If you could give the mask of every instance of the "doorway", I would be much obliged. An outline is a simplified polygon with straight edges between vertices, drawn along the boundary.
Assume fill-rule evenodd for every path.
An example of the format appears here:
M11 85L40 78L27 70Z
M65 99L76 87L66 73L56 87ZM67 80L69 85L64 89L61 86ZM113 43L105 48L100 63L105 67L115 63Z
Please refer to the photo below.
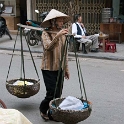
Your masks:
M20 23L25 25L27 20L27 0L20 0Z

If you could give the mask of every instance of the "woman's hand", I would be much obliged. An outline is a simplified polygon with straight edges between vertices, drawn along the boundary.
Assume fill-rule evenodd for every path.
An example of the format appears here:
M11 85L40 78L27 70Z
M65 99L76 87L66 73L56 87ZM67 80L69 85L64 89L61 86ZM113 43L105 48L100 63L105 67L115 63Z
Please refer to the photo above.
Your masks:
M68 29L63 29L61 30L57 33L57 37L59 37L68 33Z
M65 78L65 79L69 79L70 77L70 76L69 72L65 72L65 76L64 74Z

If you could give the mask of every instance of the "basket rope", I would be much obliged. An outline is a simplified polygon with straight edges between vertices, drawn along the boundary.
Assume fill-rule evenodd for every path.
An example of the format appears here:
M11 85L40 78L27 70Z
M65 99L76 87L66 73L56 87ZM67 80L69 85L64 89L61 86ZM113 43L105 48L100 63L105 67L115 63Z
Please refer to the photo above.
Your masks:
M6 83L9 75L12 62L12 61L14 54L12 54L10 62L9 67L7 74L6 81ZM16 45L18 35L19 31L20 30L18 30L15 41L14 45L13 52L14 53Z
M76 52L76 41L74 37L73 38L74 43L73 41L73 43L75 55L77 68L79 81L81 94L81 99L83 99L82 86L83 88L86 101L87 105L88 103L88 101L85 87L82 73L79 60L78 56ZM90 109L88 106L88 110L90 114Z
M22 39L22 28L20 25L20 28L18 28L17 36L16 37L13 50L13 54L12 54L10 62L8 71L6 79L7 86L7 88L9 84L7 83L10 81L7 81L9 76L10 70L12 63L13 58L15 50L16 43L19 32L20 30L20 34L21 48L21 63L20 76L20 80L23 80L24 82L23 91L25 97L26 93L25 95L26 89L27 87L25 82L26 80L25 76L26 78L25 73L24 56L23 44ZM38 79L37 83L39 83L40 80L36 66L31 52L30 47L28 43L28 40L26 39L26 35L25 38L29 51L33 64L34 67L37 75ZM34 87L37 85L38 87L37 88L37 92L39 90L38 86L39 88L39 84L35 84L34 83Z
M67 40L67 36L65 42L65 43L63 47L62 46L61 54L61 58L60 62L59 66L60 64L57 78L55 89L54 96L53 98L55 99L55 95L56 93L57 87L59 80L61 70L62 66L62 62L64 61L63 68L65 68L66 56L65 57L64 54L66 55L67 51L67 46L68 42L66 42ZM62 78L61 83L60 94L62 92L62 88L64 80L64 78ZM64 77L64 71L62 71L62 77ZM55 103L55 105L56 105L56 104Z
M66 124L75 124L86 119L90 116L92 109L91 104L87 99L86 91L85 89L82 73L81 69L80 64L77 53L76 52L76 40L75 40L73 35L66 35L66 39L62 50L61 53L62 51L61 58L62 56L60 63L59 71L56 83L55 94L56 92L57 86L59 80L58 79L59 75L60 77L60 72L62 65L63 60L64 62L64 68L65 66L65 59L67 58L63 58L66 56L64 56L64 52L67 53L67 50L70 37L73 37L73 44L75 51L74 50L76 61L77 69L79 81L80 88L81 94L81 98L77 98L79 99L83 102L86 102L88 106L86 109L77 111L73 110L74 111L70 110L62 110L58 108L60 103L66 98L56 98L55 100L55 95L54 93L54 99L50 101L50 108L52 113L51 113L54 120L65 123ZM83 97L83 89L84 91L85 100ZM61 90L62 92L62 88L61 86ZM65 81L61 82L63 83ZM64 84L60 84L62 85Z
M83 78L81 69L80 64L77 53L76 52L76 41L73 35L66 35L65 43L61 52L61 57L59 69L58 75L57 79L56 84L54 95L54 102L55 100L56 102L55 97L56 92L59 79L60 73L62 66L62 62L64 61L64 66L62 67L65 67L65 65L66 57L63 55L67 53L67 50L70 37L73 37L73 42L74 50L76 61L76 63L78 75L79 82L81 94L81 99L83 99L84 97L85 95L86 102L87 100L87 104L88 102L86 92L86 91ZM63 81L62 79L61 85L63 85ZM61 93L62 90L62 86L60 91ZM84 95L83 97L83 91L84 89ZM63 75L64 71L63 73L62 71L62 77ZM56 107L56 104L55 105Z
M85 87L83 77L81 69L79 60L78 56L76 52L76 41L74 37L73 36L73 39L74 43L73 41L75 55L77 68L79 81L81 94L81 98L83 98L82 87L83 86L85 96L86 102L87 100L86 90Z
M25 35L26 42L30 53L33 64L38 78L40 80L38 72L34 61L32 53L30 47L28 43L28 37L27 39ZM28 35L31 35L29 33L28 31Z
M25 65L24 60L23 48L22 37L22 28L20 28L20 35L21 47L21 73L23 70L24 82L24 86L25 84L25 70L24 63ZM22 79L22 72L21 75L20 79Z
M20 34L21 48L21 68L20 75L20 79L22 79L22 72L23 70L23 75L25 80L25 74L24 61L23 47L22 36L22 27L20 27L18 30L15 41L13 50L13 54L12 54L9 67L7 75L6 80L7 81L9 75L12 62L13 57L14 55L16 44L17 38L19 33L19 29L20 29ZM38 80L40 80L38 72L33 58L33 55L32 55L30 47L28 43L28 40L25 35L25 38L29 51L33 64L38 78Z

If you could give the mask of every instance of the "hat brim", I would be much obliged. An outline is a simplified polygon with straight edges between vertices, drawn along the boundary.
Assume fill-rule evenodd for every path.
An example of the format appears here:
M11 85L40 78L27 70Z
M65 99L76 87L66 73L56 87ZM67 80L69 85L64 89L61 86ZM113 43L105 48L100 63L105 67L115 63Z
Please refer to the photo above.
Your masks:
M50 20L57 18L61 18L59 17L63 18L63 24L65 24L71 20L70 16L60 16L58 17L52 18L49 20L44 21L41 23L41 27L46 28L52 27L51 26Z

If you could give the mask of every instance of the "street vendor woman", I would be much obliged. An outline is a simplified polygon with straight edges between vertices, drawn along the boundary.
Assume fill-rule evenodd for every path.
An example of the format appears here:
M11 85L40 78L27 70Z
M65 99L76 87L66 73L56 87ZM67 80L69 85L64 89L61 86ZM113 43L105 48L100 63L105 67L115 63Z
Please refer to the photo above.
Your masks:
M66 54L64 54L64 55L66 59L65 66L62 66L61 69L59 69L60 65L61 58L62 52L65 42L65 34L69 33L68 32L68 29L62 29L63 25L63 24L67 23L70 19L71 18L67 15L54 9L52 9L46 17L41 25L43 27L47 29L42 32L43 47L44 51L43 53L42 62L41 68L44 81L46 89L46 95L43 101L41 102L40 107L40 113L42 118L46 120L47 120L51 119L48 116L49 107L49 103L55 96L55 98L59 98L61 96L62 92L63 83L64 77L65 76L66 79L69 79L68 62L67 57L67 52L65 52ZM60 72L60 73L58 84L56 88L56 84L59 70L62 70ZM62 74L64 71L64 76Z

